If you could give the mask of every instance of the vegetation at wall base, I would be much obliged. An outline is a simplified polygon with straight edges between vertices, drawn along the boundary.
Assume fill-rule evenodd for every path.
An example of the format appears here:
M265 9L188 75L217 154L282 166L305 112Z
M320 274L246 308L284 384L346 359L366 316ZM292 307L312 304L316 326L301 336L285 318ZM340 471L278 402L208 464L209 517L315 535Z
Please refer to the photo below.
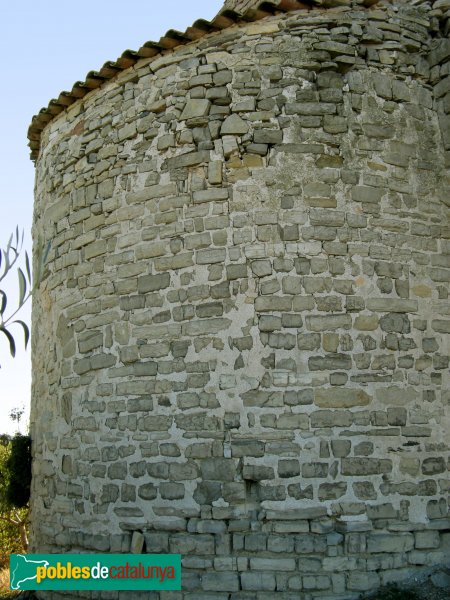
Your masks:
M31 475L31 439L29 435L24 435L17 433L11 440L11 451L9 457L6 462L6 468L9 474L9 479L8 486L6 490L6 500L12 506L19 508L25 508L28 504L30 495Z
M28 546L28 504L30 492L31 476L31 440L29 436L17 433L13 438L7 435L0 436L0 568L9 565L9 554L26 551Z

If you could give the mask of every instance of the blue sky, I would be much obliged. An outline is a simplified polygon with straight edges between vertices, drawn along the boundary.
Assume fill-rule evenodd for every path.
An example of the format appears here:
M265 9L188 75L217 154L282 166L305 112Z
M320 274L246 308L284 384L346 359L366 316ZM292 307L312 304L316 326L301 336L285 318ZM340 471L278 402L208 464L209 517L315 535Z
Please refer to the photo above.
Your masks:
M7 2L2 7L0 22L0 49L2 60L0 95L0 183L0 246L4 247L17 224L25 233L25 248L30 252L33 203L34 167L28 156L27 132L32 116L63 90L70 90L75 81L83 80L88 71L98 69L108 60L114 60L126 49L137 49L147 40L158 40L169 28L183 30L198 18L211 19L223 5L221 0L167 0L160 2L129 0L125 3L114 0L79 0L75 3L57 3L47 0L25 0L19 3ZM4 338L0 336L0 432L14 432L14 426L8 415L12 408L26 406L26 421L29 409L31 378L31 366L30 351L24 351L21 331L17 330L17 357L11 359ZM17 287L17 276L15 272L1 286L7 291L9 304L14 304ZM21 319L30 321L30 306L22 311Z

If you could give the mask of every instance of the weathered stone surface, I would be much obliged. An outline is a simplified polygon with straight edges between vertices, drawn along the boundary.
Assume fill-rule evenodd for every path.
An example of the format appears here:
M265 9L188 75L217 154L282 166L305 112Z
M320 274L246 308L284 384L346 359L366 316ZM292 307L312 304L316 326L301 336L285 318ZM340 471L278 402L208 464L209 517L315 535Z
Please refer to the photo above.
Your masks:
M365 476L373 474L388 473L392 472L392 461L388 459L362 458L344 458L342 461L342 473L345 475Z
M75 89L72 104L56 116L65 95L35 119L30 131L37 168L34 218L35 264L49 241L51 248L34 301L32 436L33 440L32 551L127 552L182 553L183 561L182 591L138 594L175 600L266 600L275 593L281 600L349 598L443 562L448 554L449 393L448 366L450 252L448 174L450 142L450 52L446 37L447 0L424 2L360 0L310 0L310 12L294 2L275 0L271 7L255 0L230 0L225 7L246 16L225 12L207 27L199 21L181 37L172 32L160 42L122 56L117 74L107 64L104 84L95 88L95 77ZM124 590L114 600L132 596Z
M180 117L181 120L185 120L198 117L204 117L208 115L210 109L211 103L208 99L194 99L188 101Z
M144 544L144 538L143 534L137 531L135 531L132 536L130 549L131 553L139 554L143 552L142 551Z
M154 484L149 483L143 485L138 488L138 496L143 499L146 500L153 500L157 495L157 491L154 485Z
M323 388L315 391L315 396L314 403L321 408L350 408L356 406L366 406L371 402L371 398L364 390L345 388L328 388L330 389Z
M385 192L381 189L364 186L358 186L352 189L352 199L357 202L370 203L379 203L384 193Z
M156 291L162 289L169 287L170 283L170 273L163 273L158 275L149 275L138 278L138 289L139 293L144 293Z
M237 114L233 114L226 118L221 128L221 135L242 135L248 132L249 128L248 124Z
M352 364L351 355L330 353L324 356L313 356L309 358L308 363L309 369L312 371L322 370L341 369L350 369Z
M354 323L354 327L358 330L363 331L373 331L377 329L379 321L377 315L372 314L370 315L361 315L357 316Z
M367 309L379 312L409 313L417 312L418 308L417 300L405 300L393 298L369 298L367 301Z
M414 547L414 536L409 533L386 534L372 533L368 535L367 542L367 551L376 553L381 552L403 552L412 550Z
M327 331L339 329L350 329L352 321L350 314L339 314L337 315L315 316L306 317L308 318L306 320L308 329L315 331Z

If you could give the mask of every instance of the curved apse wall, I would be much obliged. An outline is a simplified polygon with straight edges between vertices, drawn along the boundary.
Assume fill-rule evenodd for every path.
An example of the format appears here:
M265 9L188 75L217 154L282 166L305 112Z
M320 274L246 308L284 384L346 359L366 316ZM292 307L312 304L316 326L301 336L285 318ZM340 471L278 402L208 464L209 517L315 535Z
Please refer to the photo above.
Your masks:
M346 6L305 10L292 5L252 23L244 20L159 57L140 60L51 120L42 133L37 169L34 235L37 249L51 239L52 247L46 276L34 301L32 437L34 444L32 542L34 551L129 551L131 537L148 552L181 552L184 556L183 593L152 598L300 598L352 598L387 581L401 579L448 560L450 526L448 517L449 467L449 280L448 173L450 140L449 45L445 37L445 14L426 3L381 3L372 7L340 2Z

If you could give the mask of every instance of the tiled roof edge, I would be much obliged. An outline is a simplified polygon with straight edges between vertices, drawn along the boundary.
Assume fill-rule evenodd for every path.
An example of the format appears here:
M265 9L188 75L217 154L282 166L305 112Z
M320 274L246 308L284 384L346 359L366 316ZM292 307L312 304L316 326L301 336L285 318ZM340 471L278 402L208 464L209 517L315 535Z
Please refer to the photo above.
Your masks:
M31 150L30 158L35 161L39 154L41 135L44 128L58 115L93 90L100 87L106 82L112 80L121 72L133 66L140 60L144 58L154 58L169 53L178 47L197 40L208 34L226 29L238 23L256 21L278 12L287 12L299 10L310 10L314 8L328 8L332 3L335 7L340 3L335 0L271 0L261 2L244 13L239 13L232 10L223 9L210 21L200 19L194 22L192 26L187 28L184 33L171 29L157 42L151 41L145 42L138 51L126 50L115 62L109 61L104 64L99 71L90 71L87 75L85 80L76 82L70 92L66 91L61 92L57 99L50 100L48 106L41 109L38 114L34 116L28 130L29 146ZM368 7L376 4L381 0L361 0L362 5Z

